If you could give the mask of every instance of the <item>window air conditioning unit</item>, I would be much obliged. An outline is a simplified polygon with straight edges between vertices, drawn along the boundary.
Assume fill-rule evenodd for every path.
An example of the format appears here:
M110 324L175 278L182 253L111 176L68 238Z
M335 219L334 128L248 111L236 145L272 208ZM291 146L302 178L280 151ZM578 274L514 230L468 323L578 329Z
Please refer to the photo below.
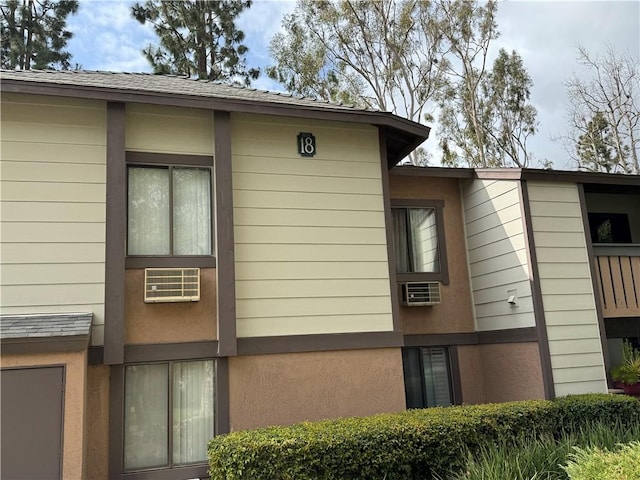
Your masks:
M194 302L200 300L200 268L147 268L145 271L145 282L144 303L172 302Z
M401 296L403 306L426 306L440 304L441 300L440 287L440 282L407 282L402 284L401 285L402 294Z

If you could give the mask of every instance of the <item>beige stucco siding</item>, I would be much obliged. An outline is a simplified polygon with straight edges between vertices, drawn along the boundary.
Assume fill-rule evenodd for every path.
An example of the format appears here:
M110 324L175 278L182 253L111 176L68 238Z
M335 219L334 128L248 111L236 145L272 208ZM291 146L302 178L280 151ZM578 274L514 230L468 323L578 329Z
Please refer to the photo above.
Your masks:
M287 118L234 114L232 118L232 138L237 316L237 329L239 337L392 330L392 322L378 134L374 127ZM296 138L299 132L313 132L317 142L317 153L312 159L298 156Z
M476 180L463 183L462 194L464 206L466 239L477 330L483 331L489 330L531 327L535 325L535 319L531 292L529 266L525 240L524 227L518 182L497 180ZM510 290L516 290L518 299L517 306L511 306L507 301Z
M532 220L532 224L551 359L556 396L592 392L606 392L607 388L599 328L578 191L576 184L529 182L528 187Z
M165 106L147 105L129 103L126 107L126 150L133 151L179 154L208 155L213 155L214 144L213 116L211 111L195 109Z
M98 101L12 94L2 94L1 193L1 279L0 312L8 314L24 313L89 312L94 313L93 344L101 344L104 320L105 205L106 159L106 103Z

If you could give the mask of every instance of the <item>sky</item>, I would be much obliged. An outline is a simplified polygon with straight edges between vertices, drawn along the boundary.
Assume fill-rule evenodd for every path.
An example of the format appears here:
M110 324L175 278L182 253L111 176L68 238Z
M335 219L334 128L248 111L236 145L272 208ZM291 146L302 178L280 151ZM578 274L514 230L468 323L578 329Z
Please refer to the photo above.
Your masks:
M574 74L585 78L586 73L576 60L578 45L582 45L594 56L604 54L608 46L640 59L640 0L614 0L594 1L504 0L499 4L497 20L500 36L491 46L491 52L495 57L500 48L517 51L523 59L526 68L533 81L531 101L538 111L539 131L530 141L530 150L540 162L548 159L556 169L575 169L562 143L553 139L568 135L567 100L564 82ZM74 35L67 46L74 63L86 70L121 71L130 72L151 72L150 66L140 51L148 45L157 43L157 38L148 25L142 25L131 17L130 8L133 2L122 0L81 0L78 14L68 18L68 26ZM241 14L237 22L240 29L244 31L249 52L246 58L248 66L264 69L272 63L268 50L270 40L281 28L282 16L294 10L295 2L287 0L254 0L253 6ZM437 140L437 124L434 124L431 137L424 146L433 154L432 165L438 165ZM281 91L282 87L263 75L251 85L258 89ZM532 167L539 167L541 163L536 162Z

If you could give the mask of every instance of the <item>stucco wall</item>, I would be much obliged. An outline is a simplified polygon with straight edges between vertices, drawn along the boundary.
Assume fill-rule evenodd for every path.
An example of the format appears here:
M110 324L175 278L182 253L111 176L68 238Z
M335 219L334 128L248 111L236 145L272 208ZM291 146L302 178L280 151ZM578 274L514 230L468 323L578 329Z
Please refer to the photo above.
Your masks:
M63 441L62 478L67 479L84 479L84 466L85 450L87 439L85 429L85 422L87 413L85 396L87 361L86 350L76 352L27 354L1 355L2 368L21 367L29 367L55 365L65 365L65 385L63 421Z
M241 114L232 114L232 136L237 332L239 337L378 331L390 331L394 327L392 321L380 159L377 129L371 126L305 119ZM316 136L317 154L310 159L297 154L297 134L308 131Z
M105 209L106 155L106 103L100 101L3 93L1 110L2 132L1 148L2 178L0 190L1 209L0 213L2 250L0 274L0 314L24 314L70 312L93 312L92 343L102 344L104 317Z
M413 177L391 174L390 179L390 198L395 199L411 199L444 200L444 207L443 211L449 276L449 285L441 285L442 304L429 307L400 307L400 317L403 334L424 334L473 332L474 327L464 234L462 210L458 180L445 178Z
M537 342L527 343L510 343L479 346L482 364L485 399L486 403L538 399L545 399L539 350Z
M109 381L110 367L105 365L89 365L87 369L87 418L86 427L85 478L89 480L108 480L109 441Z
M466 346L457 346L459 369L462 393L462 402L465 404L477 404L485 402L484 379L483 367L480 347L476 345L470 345Z
M358 350L233 357L229 359L230 421L232 430L248 429L271 425L285 425L308 420L312 421L330 418L371 415L376 413L401 411L405 409L405 400L401 353L399 349Z
M215 268L200 269L201 275L201 293L200 300L196 302L158 303L144 303L144 269L132 269L126 270L125 281L125 344L132 344L173 343L209 340L217 339L216 310L216 283Z

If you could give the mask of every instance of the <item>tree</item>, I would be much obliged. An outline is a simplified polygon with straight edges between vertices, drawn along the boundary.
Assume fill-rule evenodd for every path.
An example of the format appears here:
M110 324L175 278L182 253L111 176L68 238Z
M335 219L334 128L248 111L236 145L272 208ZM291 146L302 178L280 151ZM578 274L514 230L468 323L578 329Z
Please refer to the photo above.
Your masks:
M242 11L251 6L252 0L177 0L171 1L149 0L132 6L132 16L142 24L149 22L160 39L160 46L149 46L142 51L152 66L155 73L186 75L203 79L239 82L247 85L260 74L258 69L246 69L244 57L248 49L243 43L244 33L236 28L235 20Z
M1 31L1 67L7 69L19 69L23 70L52 68L69 69L70 65L71 54L65 50L68 40L72 38L72 33L66 29L66 20L69 15L77 12L79 5L78 0L7 0L0 5L2 16L0 23Z
M437 29L440 10L439 3L413 0L321 0L299 0L293 13L283 20L284 33L277 34L270 43L270 52L276 63L267 69L268 76L277 81L290 91L298 94L397 113L417 122L432 121L429 105L443 81L443 70L439 65L441 36ZM425 162L424 156L413 156L414 163Z
M417 122L432 123L436 105L440 107L440 144L443 151L443 163L457 164L460 159L472 165L492 166L505 163L526 164L526 138L535 132L535 109L527 104L531 82L519 56L505 54L490 77L486 67L490 41L497 37L496 2L491 0L485 4L470 0L321 0L298 0L295 11L283 20L284 33L276 34L269 47L276 64L267 69L268 75L294 93L393 112ZM413 164L425 164L428 158L422 150L411 157Z
M588 80L575 75L566 82L570 106L569 115L572 132L569 141L571 147L569 151L579 168L594 171L640 174L639 154L640 144L640 61L626 54L618 54L611 46L603 56L594 57L582 47L578 47L578 60L591 76Z
M460 52L463 68L457 73L452 74L453 79L444 91L441 101L441 115L439 119L441 128L440 144L443 151L443 164L456 166L462 161L470 166L483 167L525 167L531 162L531 155L527 147L527 140L537 132L536 109L529 102L532 81L525 69L521 57L514 51L510 54L501 48L491 70L486 70L486 53L481 51L482 60L479 67L475 67L473 58L464 52Z
M576 150L577 155L581 162L580 167L588 171L599 172L604 171L608 173L621 161L615 154L614 141L610 125L602 112L597 112L589 122L584 133L580 135L577 141Z

